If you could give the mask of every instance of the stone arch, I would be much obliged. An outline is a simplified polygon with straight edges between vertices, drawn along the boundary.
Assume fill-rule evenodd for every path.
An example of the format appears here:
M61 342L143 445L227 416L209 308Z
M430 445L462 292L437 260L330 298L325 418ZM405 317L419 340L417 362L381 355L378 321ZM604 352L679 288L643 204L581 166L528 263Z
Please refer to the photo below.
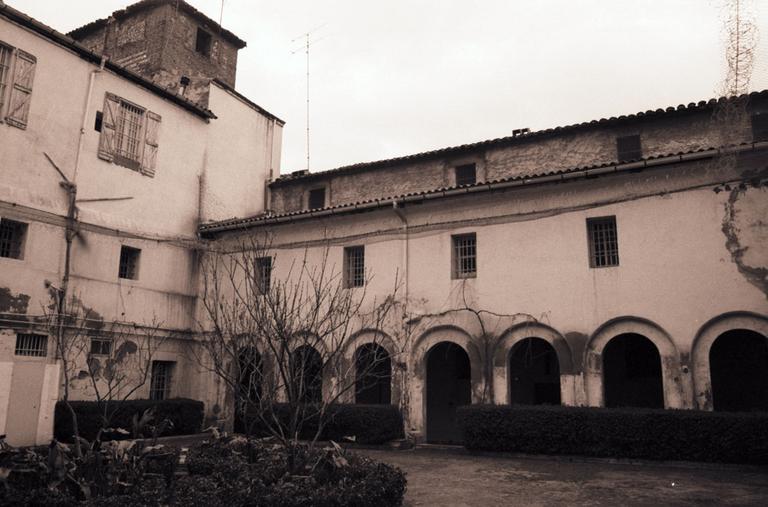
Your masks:
M410 413L409 424L420 440L426 436L427 388L427 365L428 353L434 346L444 342L452 343L462 348L469 358L471 373L471 403L481 403L488 400L484 399L485 386L483 379L483 357L472 336L462 329L455 326L438 326L429 329L419 336L414 342L409 359L409 369L412 373L410 380Z
M518 324L509 328L502 333L494 349L493 363L494 401L498 404L504 404L509 402L509 358L515 345L529 338L536 338L543 339L551 345L557 354L561 378L561 400L563 404L572 404L573 396L573 382L569 380L575 372L571 348L563 336L553 328L544 324L532 322ZM568 381L563 377L569 376Z
M714 410L712 393L711 372L709 358L709 352L716 339L725 332L738 329L742 329L768 336L768 317L763 315L751 312L730 312L718 316L705 323L698 331L693 341L691 363L692 367L694 394L696 408L703 410Z
M367 345L375 344L382 347L389 356L391 363L391 404L400 405L401 395L401 387L404 370L401 355L397 346L393 339L386 333L378 329L368 328L364 328L352 334L347 341L342 366L342 372L351 373L355 373L355 355L360 348ZM355 402L355 390L349 390L343 401L351 403Z
M619 335L628 334L635 334L643 336L652 342L658 351L661 362L662 385L665 408L684 408L683 389L681 378L680 356L676 346L667 332L662 328L648 319L631 316L626 316L612 319L600 326L592 335L585 349L584 364L584 379L586 395L589 406L605 407L605 400L603 378L603 352L608 342Z

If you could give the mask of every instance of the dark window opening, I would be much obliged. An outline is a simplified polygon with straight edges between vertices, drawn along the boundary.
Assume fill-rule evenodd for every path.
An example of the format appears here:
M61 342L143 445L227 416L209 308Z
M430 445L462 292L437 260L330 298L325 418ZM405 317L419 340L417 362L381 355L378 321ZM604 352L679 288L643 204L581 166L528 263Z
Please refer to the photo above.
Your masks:
M111 352L112 340L105 338L91 338L91 342L90 355L100 355L109 356Z
M663 386L660 353L652 341L642 335L631 333L625 333L612 338L605 347L603 353L603 362L605 403L605 407L624 407L663 408Z
M23 248L27 230L27 224L4 218L0 220L0 257L19 259L23 259Z
M308 200L308 209L320 209L325 207L325 187L313 189L309 191Z
M590 263L590 267L595 268L604 267L619 266L619 260L616 219L614 215L609 217L591 218L587 220Z
M642 151L640 135L632 135L628 136L616 137L618 162L622 162L636 160L642 158Z
M212 37L209 33L198 27L197 31L195 48L196 52L197 52L207 57L210 56L211 49Z
M538 405L546 404L557 405L561 404L559 363L555 350L548 342L540 338L528 338L517 343L513 348L509 360L510 392L510 403L515 404Z
M753 139L754 142L763 141L768 141L768 111L763 113L756 113L751 116L751 124Z
M94 129L95 131L100 132L102 131L103 115L102 111L97 111L95 116Z
M452 236L453 252L453 259L452 278L457 279L475 277L477 272L477 246L475 233Z
M295 350L291 356L291 373L294 399L300 403L320 403L322 400L322 371L323 367L321 355L317 350L310 346L304 345Z
M356 364L355 397L355 404L391 404L391 360L389 355L382 346L372 343L368 343L360 347L356 352L355 360Z
M119 267L119 278L138 280L139 268L139 262L141 250L126 246L122 246L121 249Z
M264 294L268 293L271 287L272 257L261 257L256 259L257 290L259 294Z
M474 163L457 166L455 169L455 174L456 186L468 185L472 185L476 183L476 165Z
M713 407L717 411L768 411L768 338L754 331L742 329L726 331L714 341L709 354Z
M344 285L348 288L361 287L365 285L364 245L344 248Z
M170 361L153 361L152 364L150 388L150 400L164 400L170 398L171 390L172 374L175 363Z
M16 338L15 351L15 355L19 356L38 357L47 357L47 335L19 333Z

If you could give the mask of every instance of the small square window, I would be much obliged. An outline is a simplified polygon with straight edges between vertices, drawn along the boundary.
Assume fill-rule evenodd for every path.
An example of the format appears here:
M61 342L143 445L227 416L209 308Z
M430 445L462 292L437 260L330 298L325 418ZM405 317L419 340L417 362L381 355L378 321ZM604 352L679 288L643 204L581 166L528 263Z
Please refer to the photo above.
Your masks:
M592 218L587 219L587 226L589 246L590 263L590 267L594 268L618 266L619 264L617 229L615 216Z
M617 153L618 161L621 162L636 160L642 158L642 150L640 136L639 134L635 135L616 137Z
M171 391L172 375L175 363L171 361L153 361L152 365L150 387L150 400L164 400L170 397Z
M19 356L40 357L47 357L47 335L19 333L16 338L15 355Z
M111 353L112 344L112 340L107 338L100 338L91 338L91 342L90 355L96 355L109 356Z
M139 262L141 251L142 250L122 245L120 254L119 271L119 278L137 280L139 272Z
M751 116L751 124L753 140L755 142L764 141L768 141L768 112L763 113L756 113Z
M24 243L27 231L27 224L4 218L0 220L0 257L19 259L23 258L23 251Z
M211 34L199 27L198 26L197 31L195 48L196 52L197 52L207 57L210 56L212 38Z
M271 285L272 257L261 257L256 259L256 271L258 290L259 294L265 294L269 292Z
M364 251L364 246L354 246L344 248L344 283L346 288L363 287L365 284L365 274Z
M466 164L455 167L455 182L456 186L471 185L476 184L476 166L473 162L472 164Z
M452 236L453 253L452 254L453 259L452 278L457 279L477 277L477 245L475 233L465 234Z
M325 187L316 188L309 191L308 200L308 209L320 209L325 207Z

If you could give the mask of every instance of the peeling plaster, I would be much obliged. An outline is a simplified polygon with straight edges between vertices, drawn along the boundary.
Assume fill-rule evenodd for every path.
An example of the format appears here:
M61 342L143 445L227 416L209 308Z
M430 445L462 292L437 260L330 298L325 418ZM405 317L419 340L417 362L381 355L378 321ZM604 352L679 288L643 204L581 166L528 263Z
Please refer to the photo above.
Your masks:
M768 234L764 216L760 209L754 209L751 203L743 203L747 198L756 196L747 196L748 190L744 185L732 189L725 205L725 213L721 229L726 239L725 244L733 262L746 281L758 288L768 299L768 266L750 265L750 262L760 261L766 262L766 256L757 242L753 245L746 244L749 239L757 239ZM765 190L757 189L753 192L765 193ZM746 255L757 250L757 255ZM761 196L763 204L767 201ZM759 205L755 198L755 206ZM741 201L741 207L737 206Z
M9 289L4 287L0 287L0 313L11 313L24 315L27 313L30 296L25 294L19 293L15 297Z

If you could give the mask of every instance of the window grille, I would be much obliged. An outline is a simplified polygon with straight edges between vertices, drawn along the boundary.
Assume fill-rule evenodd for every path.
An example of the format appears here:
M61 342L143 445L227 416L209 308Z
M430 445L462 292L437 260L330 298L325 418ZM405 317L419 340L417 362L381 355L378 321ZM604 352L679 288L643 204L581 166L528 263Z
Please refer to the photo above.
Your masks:
M258 284L258 290L260 294L265 294L269 292L271 285L272 257L262 257L256 259L256 272Z
M590 267L594 268L615 266L619 265L617 230L615 215L610 217L604 217L587 219L587 223L590 252Z
M455 169L456 186L468 185L472 185L476 183L476 165L474 163L457 166Z
M119 267L119 278L128 279L138 279L139 260L141 251L142 250L126 246L122 246L121 249Z
M344 257L345 287L350 288L365 286L364 246L354 246L344 248Z
M109 356L111 353L112 344L112 340L105 338L91 338L91 349L90 351L91 355L100 355Z
M120 108L115 131L116 150L116 154L123 157L128 160L136 163L137 165L141 163L141 148L143 144L142 129L144 121L144 110L125 101L121 101Z
M763 113L753 114L751 117L751 124L753 139L754 142L763 141L768 141L768 112Z
M640 135L632 135L628 136L616 137L617 149L617 156L619 162L636 160L642 158L642 151Z
M467 234L452 236L453 250L453 278L468 278L475 277L477 272L477 261L476 256L477 252L476 233Z
M43 357L47 356L47 335L18 333L16 338L15 355L20 356Z
M317 188L309 191L308 202L308 209L320 209L325 207L325 188Z
M150 391L150 399L155 400L161 400L168 399L170 395L172 375L172 371L175 363L170 361L153 361L152 364Z
M24 238L26 234L27 224L7 219L0 219L0 257L22 259Z

